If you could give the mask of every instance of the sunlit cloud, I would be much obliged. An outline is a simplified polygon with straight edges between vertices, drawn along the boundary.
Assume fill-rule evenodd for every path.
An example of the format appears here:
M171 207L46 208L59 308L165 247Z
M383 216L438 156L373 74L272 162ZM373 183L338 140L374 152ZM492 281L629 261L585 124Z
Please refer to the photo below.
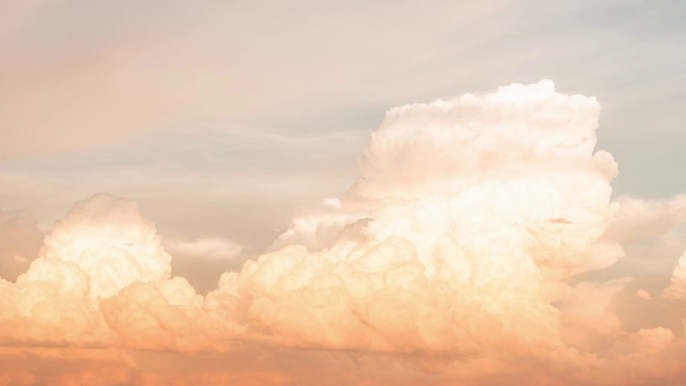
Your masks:
M634 279L630 275L603 281L584 279L585 275L614 266L626 256L626 245L663 236L686 221L683 196L661 201L613 199L611 183L619 169L610 153L596 149L601 104L593 97L560 93L549 79L527 85L513 84L484 95L470 95L392 108L372 135L359 163L360 178L342 195L300 212L267 252L245 262L240 269L225 272L205 296L171 267L177 256L196 264L236 261L244 248L226 238L165 240L131 200L100 193L78 203L51 228L30 267L15 280L0 280L0 354L5 365L0 381L9 384L193 384L470 384L500 384L525 379L528 384L571 385L669 384L686 377L686 324L681 320L678 330L665 320L628 330L612 304ZM647 291L633 289L630 301L666 302L676 316L686 317L686 257L682 256L671 273L671 285L660 289L665 299L653 299ZM18 263L18 252L11 250L2 258ZM34 375L27 360L47 369Z

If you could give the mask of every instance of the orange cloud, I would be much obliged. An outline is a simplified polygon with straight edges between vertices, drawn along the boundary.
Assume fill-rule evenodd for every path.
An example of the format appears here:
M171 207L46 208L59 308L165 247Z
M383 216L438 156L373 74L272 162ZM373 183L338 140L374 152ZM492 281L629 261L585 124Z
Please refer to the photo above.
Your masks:
M388 385L507 384L584 385L666 384L686 375L684 332L657 325L628 332L609 306L632 278L590 282L579 280L579 274L611 266L624 256L622 241L635 238L639 224L663 224L667 229L682 221L680 201L664 204L612 201L610 184L618 169L609 153L594 150L600 107L595 98L557 93L551 80L530 85L513 84L484 96L466 95L456 99L393 108L373 136L360 163L361 177L339 201L327 200L322 211L297 218L269 252L246 262L240 272L224 272L215 291L199 296L185 278L171 276L171 258L151 221L142 217L133 202L100 194L77 204L48 234L38 257L16 282L0 281L0 335L8 365L0 382L15 384L361 384ZM170 245L172 250L232 257L240 249L219 240ZM665 295L679 300L684 256ZM611 224L620 216L636 220L626 230Z

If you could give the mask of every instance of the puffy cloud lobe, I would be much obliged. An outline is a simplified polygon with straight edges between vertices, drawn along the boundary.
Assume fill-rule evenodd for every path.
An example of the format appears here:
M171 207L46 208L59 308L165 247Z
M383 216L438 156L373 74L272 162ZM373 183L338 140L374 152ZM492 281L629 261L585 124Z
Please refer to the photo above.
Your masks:
M100 302L100 309L109 328L115 332L125 347L154 349L159 350L168 349L186 352L221 349L221 337L228 335L223 324L203 310L203 300L183 278L175 278L157 284L150 282L145 283L139 282L126 287L116 295Z
M134 203L127 200L117 199L105 194L101 194L75 205L67 216L55 225L51 234L47 236L40 254L43 259L56 259L77 264L79 268L87 273L91 281L88 295L92 298L105 298L113 295L126 286L135 282L158 281L169 278L171 271L170 266L171 256L165 252L153 223L141 217Z
M637 294L638 297L645 300L652 300L652 296L646 291L642 289L638 289L636 294Z
M108 332L103 325L101 316L97 309L97 305L87 300L90 279L75 263L39 258L33 262L28 272L20 276L15 284L6 283L0 294L0 339L12 344L37 342L48 345L81 345L86 346L99 345L108 340Z
M608 179L616 175L616 165L606 152L601 152L593 156L600 107L596 100L579 95L571 96L556 93L552 81L543 81L534 85L513 85L500 88L498 92L481 97L466 95L458 99L444 101L440 100L428 105L416 104L394 108L388 112L380 128L374 132L360 164L361 179L355 184L347 198L348 206L361 206L371 210L432 195L435 191L457 193L487 177L502 177L508 174L537 176L551 169L568 167L572 170L595 172ZM577 177L565 174L564 179Z
M343 239L354 242L359 242L359 228L363 227L369 221L369 215L364 212L353 212L346 210L342 207L339 199L331 198L323 201L321 207L313 208L293 218L288 230L280 235L275 241L270 249L277 250L289 245L303 245L311 251L319 251L323 249L332 247L336 242L341 243Z

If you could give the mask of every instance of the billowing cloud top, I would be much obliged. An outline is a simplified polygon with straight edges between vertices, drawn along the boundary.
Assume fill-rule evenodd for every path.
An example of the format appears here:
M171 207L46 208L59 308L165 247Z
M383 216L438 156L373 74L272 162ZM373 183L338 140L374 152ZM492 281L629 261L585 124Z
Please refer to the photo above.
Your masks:
M440 365L446 383L461 380L476 385L484 374L528 374L541 382L565 374L564 384L593 384L617 378L627 366L636 366L635 379L648 382L676 377L686 371L674 358L685 353L684 333L659 326L627 332L607 304L631 279L596 282L573 281L572 276L612 265L624 256L623 235L636 230L608 231L621 205L611 200L611 181L617 173L617 165L607 152L594 150L600 107L595 98L557 93L551 80L529 85L512 84L485 96L466 95L459 98L390 109L379 129L375 131L360 163L360 179L338 200L327 200L321 212L295 219L292 228L279 238L270 252L246 262L241 271L223 274L216 289L203 298L182 278L171 278L170 259L151 221L142 218L133 202L101 194L77 204L47 235L39 257L15 283L0 282L0 335L7 346L91 347L178 352L223 352L229 359L252 354L256 348L272 353L299 348L367 352L378 357L389 354L440 355L465 361L467 367L455 363ZM172 249L240 252L222 240L175 244ZM665 296L683 300L686 257L682 257ZM660 367L649 369L648 355L661 361ZM621 214L637 219L646 211L634 210ZM642 300L655 301L643 290ZM537 371L532 363L544 363Z
M87 201L76 204L63 220L55 225L51 234L45 239L41 257L47 261L56 260L75 263L89 278L89 286L88 297L93 298L106 298L116 294L123 288L135 282L159 281L170 277L170 266L171 256L163 250L160 240L153 223L141 217L134 203L102 194L98 194Z

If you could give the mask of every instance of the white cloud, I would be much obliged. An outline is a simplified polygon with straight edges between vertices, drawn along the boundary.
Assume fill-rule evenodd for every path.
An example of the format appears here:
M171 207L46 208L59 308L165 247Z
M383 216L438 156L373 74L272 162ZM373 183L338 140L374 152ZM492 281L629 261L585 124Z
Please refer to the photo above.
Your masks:
M638 289L636 294L637 294L638 297L645 300L652 300L652 298L650 294L646 291L642 289Z
M671 280L672 284L664 290L663 295L668 298L677 299L686 299L686 251L679 259L678 262L673 271Z

